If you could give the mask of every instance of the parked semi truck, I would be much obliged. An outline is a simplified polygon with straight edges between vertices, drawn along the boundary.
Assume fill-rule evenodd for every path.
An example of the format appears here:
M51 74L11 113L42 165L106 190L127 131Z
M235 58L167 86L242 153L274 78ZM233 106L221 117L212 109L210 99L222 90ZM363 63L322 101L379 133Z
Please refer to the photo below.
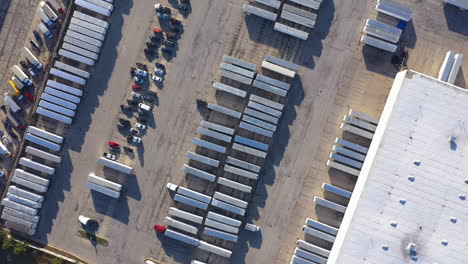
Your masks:
M39 28L44 35L48 38L50 39L53 38L53 35L49 30L44 23L39 23Z
M36 14L41 18L42 22L46 24L47 26L52 27L54 26L54 24L53 22L47 15L41 7L38 7L36 10Z
M59 19L56 13L52 10L50 6L49 6L43 1L41 1L39 5L49 18L54 22Z
M24 47L24 55L27 59L32 64L39 70L40 70L44 67L43 66L39 61L27 47Z
M32 82L28 77L21 69L21 68L16 65L13 65L10 69L17 78L23 83L29 86L33 85L32 84Z
M21 107L17 105L17 104L13 99L8 93L4 93L4 100L5 102L9 107L13 113L15 113L21 110Z
M12 93L14 97L18 98L18 100L22 100L23 96L22 97L21 92L17 87L15 83L15 81L14 83L12 79L11 81L10 79L9 84L12 89ZM21 83L18 81L21 85L23 83ZM14 78L17 80L15 76Z

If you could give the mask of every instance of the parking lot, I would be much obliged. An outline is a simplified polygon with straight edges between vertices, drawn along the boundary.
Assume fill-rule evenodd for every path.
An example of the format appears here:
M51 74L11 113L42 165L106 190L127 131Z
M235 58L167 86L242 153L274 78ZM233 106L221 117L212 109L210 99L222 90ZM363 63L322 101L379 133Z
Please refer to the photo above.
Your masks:
M341 135L339 122L350 107L378 117L392 83L394 74L389 55L360 45L358 39L365 19L376 16L375 10L369 8L375 1L326 1L320 12L319 20L308 41L302 42L273 31L266 21L243 14L241 10L242 1L196 3L186 19L178 15L184 25L184 32L178 42L177 52L170 62L159 59L149 62L142 53L156 20L152 1L128 1L116 2L107 39L93 76L88 83L78 116L66 133L62 166L57 172L41 212L42 219L34 240L61 248L94 263L142 263L145 257L152 257L167 263L188 263L193 256L211 263L285 263L290 260L296 239L303 237L301 227L305 217L318 218L336 227L342 217L314 206L311 198L322 193L321 182L331 182L345 188L352 188L355 179L328 169L325 164L335 138ZM165 187L168 182L184 185L189 184L203 192L203 183L186 176L180 169L186 161L185 151L195 149L191 142L200 120L220 118L197 109L196 99L212 102L220 101L234 109L239 102L215 92L210 82L219 79L217 71L224 53L259 65L265 54L278 56L301 65L288 97L286 110L247 214L247 220L261 227L261 234L242 232L231 260L225 260L160 237L153 230L153 225L162 222L170 206L174 204ZM118 175L113 171L103 170L96 161L107 149L106 142L110 140L126 145L125 137L116 127L118 118L122 116L119 106L129 97L131 80L129 70L137 62L145 62L151 72L157 60L166 64L167 72L163 85L146 87L159 94L141 146L133 146L136 155L119 154L118 160L135 168L135 175ZM446 20L444 13L466 17L466 13L443 9L438 1L432 0L415 10L414 29L407 41L410 53L408 65L412 69L435 77L447 49L468 54L467 32L460 29L463 25ZM90 191L84 186L90 171L124 184L123 198L115 200ZM96 246L74 235L80 214L89 216L100 221L99 235L109 240L108 247ZM455 84L466 86L464 80L468 76L465 70ZM451 31L444 29L451 22ZM54 124L43 124L51 129ZM217 119L220 123L230 121Z

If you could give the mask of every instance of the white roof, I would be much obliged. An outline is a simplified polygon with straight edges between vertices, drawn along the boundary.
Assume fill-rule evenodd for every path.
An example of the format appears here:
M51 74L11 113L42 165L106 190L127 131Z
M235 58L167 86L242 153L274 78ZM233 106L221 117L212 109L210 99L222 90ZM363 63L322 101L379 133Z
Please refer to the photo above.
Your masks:
M384 264L396 263L468 264L468 186L465 182L468 178L468 92L462 89L412 71L404 71L397 75L383 112L373 140L329 258L328 264L338 263L349 264L375 263ZM417 262L412 261L409 252L404 249L411 242L416 245ZM448 141L451 136L457 137L454 145ZM465 201L460 195L466 195Z

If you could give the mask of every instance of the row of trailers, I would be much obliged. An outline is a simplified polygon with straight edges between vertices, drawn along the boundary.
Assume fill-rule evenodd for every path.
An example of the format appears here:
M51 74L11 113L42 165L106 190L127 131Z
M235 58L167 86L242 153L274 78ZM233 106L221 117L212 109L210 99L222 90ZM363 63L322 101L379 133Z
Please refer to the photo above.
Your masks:
M365 24L363 30L363 34L360 40L361 43L367 45L386 51L393 53L397 51L398 47L397 44L400 40L401 35L403 31L402 29L373 19L368 19ZM379 0L374 8L379 12L395 18L404 23L399 23L399 25L406 25L407 22L411 20L414 9L391 0Z
M274 30L303 40L307 39L309 34L307 30L313 29L315 25L318 13L317 13L322 3L322 0L288 0L283 3L278 0L256 0L250 4L243 4L243 11L250 14L275 22L274 26Z
M107 22L98 17L110 15L110 11L103 14L102 9L94 7L104 1L95 0L84 3L78 0L74 3L80 7L80 11L75 10L72 17L61 47L59 51L60 59L55 61L49 73L52 77L47 80L46 86L41 94L36 113L65 124L71 124L81 98L86 81L91 76L89 71L96 61L106 33L109 26ZM28 143L14 171L8 191L1 203L4 207L1 217L5 222L5 226L31 235L35 233L40 217L37 212L41 208L52 177L55 173L55 167L61 163L61 158L58 154L61 149L64 138L58 135L34 126L28 126L24 139Z
M98 59L103 42L109 26L108 22L85 13L75 10L69 24L61 46L58 52L60 59L55 61L49 73L55 80L49 79L43 92L40 97L39 104L36 113L66 124L71 124L75 115L83 94L83 90L72 86L84 87L91 75L90 70Z
M8 188L7 193L1 203L4 207L1 217L5 222L5 226L32 235L35 233L40 217L38 214L39 209L41 208L51 180L55 173L55 167L61 163L61 157L56 154L60 149L63 142L63 137L34 126L29 126L24 139L30 143L26 148L24 152L24 156L19 159L18 167L14 169L11 180L12 184Z
M202 120L198 129L200 136L193 138L192 143L197 146L195 151L185 153L190 162L183 165L182 170L187 174L202 180L205 184L215 184L216 191L211 195L206 194L187 187L178 186L174 184L168 184L168 188L175 193L173 197L178 204L178 208L171 207L164 223L168 227L165 231L165 235L169 237L210 252L216 255L229 258L232 252L228 249L206 242L219 240L237 243L239 233L242 228L251 231L259 231L258 226L243 222L249 203L243 199L253 194L253 187L260 177L261 165L266 158L273 138L284 109L284 104L268 98L279 98L286 97L290 84L282 80L255 73L258 66L249 62L228 56L224 56L220 68L221 82L214 82L212 86L225 96L234 95L235 100L248 100L244 111L240 112L222 105L208 104L208 109L212 110L215 115L228 116L230 121L228 126L223 124ZM266 55L263 68L271 69L281 72L284 77L294 78L298 66L290 62L282 60L273 56ZM247 90L256 90L251 95Z
M326 264L330 253L330 248L322 247L316 243L315 239L322 240L333 245L340 227L331 226L318 220L307 218L306 219L302 229L307 236L303 239L297 240L295 249L290 264ZM349 174L353 176L358 177L364 161L368 152L368 148L359 144L340 138L336 138L329 160L327 162L327 166ZM340 127L345 131L357 135L366 139L371 140L378 124L380 120L365 113L350 109L348 114L343 117L343 122ZM330 199L314 196L313 201L316 205L326 208L337 214L345 214L347 206L334 201ZM342 188L338 186L327 183L323 183L322 188L324 192L331 193L343 200L349 201L352 195L351 191ZM316 238L309 242L307 240L310 237Z

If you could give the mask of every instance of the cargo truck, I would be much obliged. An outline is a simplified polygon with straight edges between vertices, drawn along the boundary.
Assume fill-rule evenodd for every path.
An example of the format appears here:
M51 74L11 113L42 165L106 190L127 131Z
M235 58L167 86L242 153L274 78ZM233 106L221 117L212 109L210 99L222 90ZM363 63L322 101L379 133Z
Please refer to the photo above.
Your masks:
M39 70L40 70L44 67L43 66L39 61L27 47L24 47L24 55L28 61L32 64Z
M21 109L13 99L8 93L4 93L4 100L5 102L9 107L13 113L15 113L21 110Z
M39 5L49 18L54 22L59 19L56 13L43 1L41 1Z
M13 65L10 69L17 78L23 83L29 86L30 86L33 84L31 80L28 77L21 69L21 68L16 65Z
M36 10L36 14L40 17L42 22L46 24L47 26L52 27L54 26L54 24L53 22L47 15L41 7L38 7Z
M19 99L17 100L22 100L23 96L21 95L21 91L17 88L16 84L11 80L9 82L10 87L12 88L13 96L17 98ZM16 77L15 79L17 80Z
M48 38L50 39L54 37L52 33L49 30L44 23L39 23L39 28L44 35Z

